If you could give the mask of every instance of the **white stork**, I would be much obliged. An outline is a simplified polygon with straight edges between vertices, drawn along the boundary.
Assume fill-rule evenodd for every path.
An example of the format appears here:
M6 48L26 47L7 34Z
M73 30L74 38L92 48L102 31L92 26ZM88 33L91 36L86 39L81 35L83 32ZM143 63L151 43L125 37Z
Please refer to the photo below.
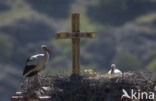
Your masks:
M117 69L115 64L113 64L112 63L111 68L108 73L109 74L122 74L122 72L118 69Z
M49 54L53 55L51 54L54 54L48 49L46 45L42 45L41 47L44 53L45 54L39 54L31 56L27 59L25 68L24 69L23 73L24 77L31 77L37 74L38 74L38 72L44 69L49 58Z

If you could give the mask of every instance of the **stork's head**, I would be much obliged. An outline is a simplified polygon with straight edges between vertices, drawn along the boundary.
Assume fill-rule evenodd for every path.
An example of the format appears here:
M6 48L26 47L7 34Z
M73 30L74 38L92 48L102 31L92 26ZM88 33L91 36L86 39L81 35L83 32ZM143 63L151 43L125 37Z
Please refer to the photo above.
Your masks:
M42 50L46 52L47 52L52 55L53 53L48 49L46 45L41 45Z
M111 66L111 74L114 74L114 69L115 71L116 66L117 65L113 64Z
M111 66L111 69L115 69L116 67L115 63L114 65L113 63Z

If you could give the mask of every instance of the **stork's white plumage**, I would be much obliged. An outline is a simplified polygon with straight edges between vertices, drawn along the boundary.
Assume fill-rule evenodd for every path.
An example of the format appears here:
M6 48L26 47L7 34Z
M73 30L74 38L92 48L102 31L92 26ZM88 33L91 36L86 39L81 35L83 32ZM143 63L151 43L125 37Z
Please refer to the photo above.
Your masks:
M115 64L113 64L112 63L111 68L108 73L109 74L122 74L122 72L118 69L117 69Z
M45 54L40 54L34 55L28 58L26 62L26 65L24 69L23 74L25 77L29 77L33 76L39 72L40 71L44 69L49 58L49 54L52 54L52 52L48 49L46 45L42 45L41 47L44 53Z

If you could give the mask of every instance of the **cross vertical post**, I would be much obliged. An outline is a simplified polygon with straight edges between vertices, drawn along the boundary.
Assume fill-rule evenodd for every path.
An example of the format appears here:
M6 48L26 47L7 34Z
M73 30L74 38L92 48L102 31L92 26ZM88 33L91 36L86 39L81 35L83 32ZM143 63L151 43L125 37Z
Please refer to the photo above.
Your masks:
M76 38L72 38L72 73L78 75L76 74L80 74L80 38L78 37ZM78 13L74 13L73 15L72 13L72 32L80 32L80 20L79 22L80 18L79 20L80 16ZM78 33L77 33L75 34L80 34Z

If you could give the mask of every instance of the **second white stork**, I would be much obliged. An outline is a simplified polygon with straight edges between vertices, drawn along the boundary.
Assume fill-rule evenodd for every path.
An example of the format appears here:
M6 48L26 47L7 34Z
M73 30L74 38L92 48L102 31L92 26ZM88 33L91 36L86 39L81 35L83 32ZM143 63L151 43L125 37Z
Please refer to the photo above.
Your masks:
M122 72L118 69L117 69L115 64L113 64L112 63L111 68L108 73L109 74L122 74Z
M43 50L44 54L37 54L29 57L26 62L26 65L23 72L24 77L31 77L35 75L40 71L44 69L49 58L49 54L52 54L52 52L48 49L46 45L42 45L41 48Z

